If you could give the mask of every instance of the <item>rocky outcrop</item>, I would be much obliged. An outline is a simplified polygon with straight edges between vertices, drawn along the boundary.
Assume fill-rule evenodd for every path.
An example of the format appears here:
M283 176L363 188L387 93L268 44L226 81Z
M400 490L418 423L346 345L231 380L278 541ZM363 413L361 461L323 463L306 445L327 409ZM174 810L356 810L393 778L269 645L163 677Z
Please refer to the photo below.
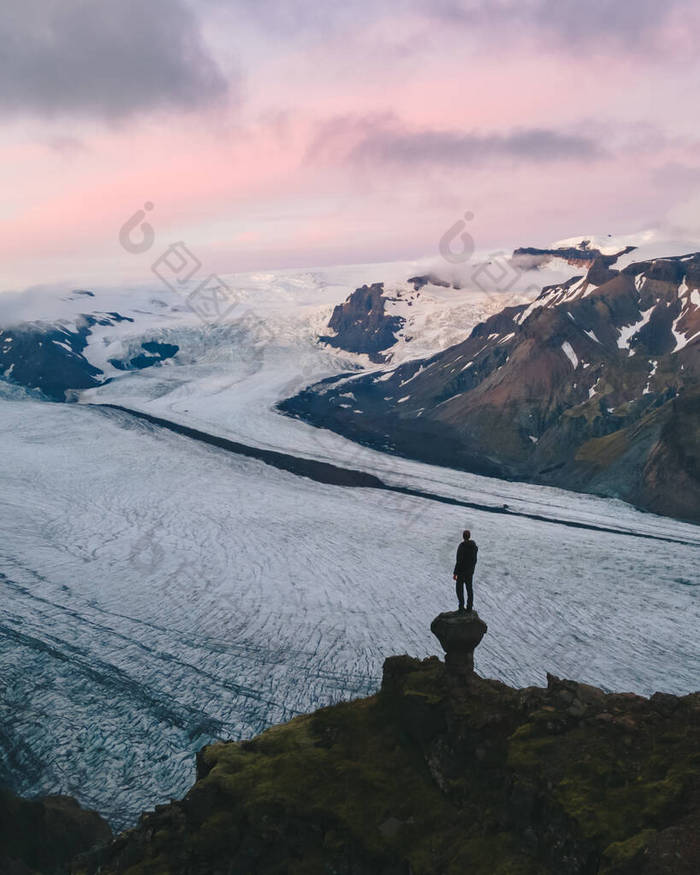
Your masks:
M173 357L178 353L179 349L178 345L154 341L141 342L140 346L142 351L136 353L125 359L109 359L111 365L120 370L140 370L157 365L168 359Z
M576 246L563 246L551 248L522 247L514 250L512 259L520 268L526 270L541 267L555 258L561 259L573 266L579 268L584 268L608 279L617 274L617 270L605 274L601 271L610 271L611 266L616 263L619 258L635 250L635 246L628 246L612 254L603 254L599 249L590 246L590 241L583 240Z
M112 834L108 825L96 812L83 809L73 798L65 796L50 796L33 799L22 799L12 794L9 790L0 788L0 872L4 875L69 875L71 859L109 841Z
M611 694L587 685L548 676L546 687L515 689L472 673L461 685L441 660L397 656L386 659L381 690L372 697L328 707L273 728L250 741L219 743L203 748L197 759L197 781L185 798L144 815L137 827L74 866L74 875L158 873L173 875L228 875L232 873L311 875L440 875L444 873L574 875L675 875L700 871L700 855L696 830L700 813L699 782L700 694L678 697L657 693L648 699L631 694ZM483 630L477 617L446 614L434 621L449 654L471 647Z
M102 370L89 362L85 353L94 325L108 326L135 321L116 312L81 314L72 325L66 322L55 324L39 322L25 323L0 330L0 378L33 391L53 401L73 400L77 392L109 382ZM143 369L157 365L177 354L180 348L174 344L152 340L141 342L136 350L126 357L109 359L109 364L121 371ZM92 292L80 291L73 294L92 296Z
M454 611L440 613L431 623L431 630L438 639L445 653L445 663L449 671L461 679L470 677L474 671L474 651L482 639L488 628L486 623L481 619L476 611Z
M605 256L587 251L580 255L591 263L588 272L561 285L545 287L539 297L529 305L509 307L476 326L466 340L425 360L413 360L388 372L348 376L329 386L312 386L281 405L282 410L372 446L422 460L509 479L520 479L625 499L641 507L700 522L700 416L700 254L636 263L619 271L610 269ZM343 394L352 393L353 405L343 404Z
M371 361L379 363L386 361L381 351L386 350L396 342L396 335L405 322L401 316L390 316L386 314L383 283L375 283L370 286L364 285L354 291L343 304L337 305L327 326L336 333L331 336L323 336L318 339L332 346L356 353L363 353L368 355Z
M89 362L84 354L94 325L107 326L134 320L114 312L80 315L73 325L37 322L21 324L0 329L0 377L12 383L37 392L53 401L70 400L76 391L97 386L104 382L103 371ZM82 296L94 296L91 292L82 290L73 293Z
M436 274L431 273L427 274L414 276L407 279L407 283L413 286L414 291L419 291L427 285L433 285L438 287L459 289L461 286L455 281L449 282L439 277Z
M84 320L73 329L60 326L50 326L38 324L20 326L0 331L0 375L11 382L39 392L53 401L65 401L67 391L91 388L102 383L102 371L89 363L83 354L90 331L90 324Z

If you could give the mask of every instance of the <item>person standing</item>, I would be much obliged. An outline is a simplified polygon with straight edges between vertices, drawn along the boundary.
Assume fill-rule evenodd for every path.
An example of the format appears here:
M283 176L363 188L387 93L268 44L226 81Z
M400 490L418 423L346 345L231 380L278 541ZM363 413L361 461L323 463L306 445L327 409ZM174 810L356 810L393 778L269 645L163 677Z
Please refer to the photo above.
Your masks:
M477 558L478 548L476 544L471 538L470 530L464 530L463 539L458 548L453 577L456 582L456 592L460 612L464 612L464 586L467 590L467 611L471 611L473 607L473 576Z

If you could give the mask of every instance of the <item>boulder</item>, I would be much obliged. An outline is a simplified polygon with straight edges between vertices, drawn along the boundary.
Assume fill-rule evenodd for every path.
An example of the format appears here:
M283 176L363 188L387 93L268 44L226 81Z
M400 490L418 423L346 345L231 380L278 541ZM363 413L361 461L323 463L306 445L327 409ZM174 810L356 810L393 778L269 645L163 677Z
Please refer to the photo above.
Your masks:
M481 641L488 628L486 623L481 619L476 611L453 611L440 613L431 623L431 630L438 639L445 653L445 663L452 674L467 677L473 674L474 670L473 652Z

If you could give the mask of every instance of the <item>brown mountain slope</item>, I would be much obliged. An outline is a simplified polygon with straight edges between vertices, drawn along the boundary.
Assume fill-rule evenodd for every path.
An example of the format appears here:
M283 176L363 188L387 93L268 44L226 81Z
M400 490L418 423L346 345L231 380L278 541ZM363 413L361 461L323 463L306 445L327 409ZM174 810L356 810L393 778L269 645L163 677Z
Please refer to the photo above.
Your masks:
M596 258L585 277L575 277L561 286L545 287L532 305L507 308L476 327L467 340L426 360L411 362L385 373L374 373L316 384L280 406L283 410L367 443L423 460L488 474L561 486L625 499L645 508L700 522L700 419L697 412L700 381L700 254L636 263L619 272L606 265L602 275ZM347 406L347 392L353 393L354 404Z

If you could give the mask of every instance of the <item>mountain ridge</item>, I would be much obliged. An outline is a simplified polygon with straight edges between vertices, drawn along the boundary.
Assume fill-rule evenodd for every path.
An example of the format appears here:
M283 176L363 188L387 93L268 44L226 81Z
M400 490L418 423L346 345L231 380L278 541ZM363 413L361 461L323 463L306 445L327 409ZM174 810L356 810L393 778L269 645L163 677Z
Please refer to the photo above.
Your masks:
M476 326L467 339L426 359L414 359L395 368L313 385L279 405L280 410L365 443L421 460L505 478L558 486L627 500L641 508L696 522L700 520L700 484L696 475L700 464L700 253L635 263L619 271L609 266L630 247L612 256L593 255L587 274L544 288L532 303L507 307Z

